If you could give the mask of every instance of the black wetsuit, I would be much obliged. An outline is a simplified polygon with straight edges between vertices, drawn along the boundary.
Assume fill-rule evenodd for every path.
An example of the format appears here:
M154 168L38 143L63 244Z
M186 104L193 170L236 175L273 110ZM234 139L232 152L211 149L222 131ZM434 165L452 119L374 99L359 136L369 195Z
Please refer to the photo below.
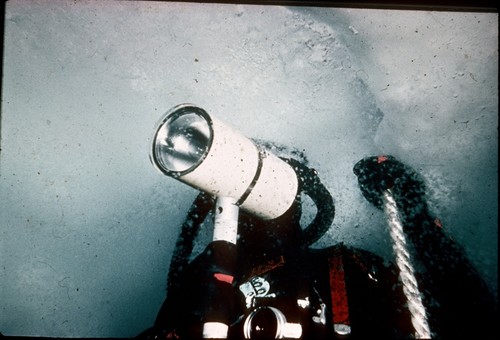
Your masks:
M321 183L315 171L294 160L287 160L297 172L300 190L312 198L318 209L316 217L306 229L300 226L301 203L299 199L285 215L273 221L266 221L241 213L238 227L237 258L224 259L224 251L234 252L233 246L222 241L212 242L205 251L189 264L187 260L192 250L192 243L198 228L214 205L213 199L204 193L200 194L191 208L179 238L169 272L167 298L159 312L154 326L140 334L138 338L166 338L201 339L204 316L213 306L207 304L207 295L216 296L216 307L224 309L229 328L228 339L245 339L245 334L253 339L274 339L278 328L284 338L323 339L415 338L415 331L397 266L372 253L341 244L323 249L310 249L310 245L320 238L330 226L334 215L333 201L330 194ZM363 196L377 207L383 208L382 193L389 188L395 199L405 234L411 245L412 257L418 268L415 274L432 338L445 339L467 338L479 339L498 338L498 311L495 297L465 255L461 247L448 236L438 220L432 216L426 203L424 182L414 170L390 156L374 156L359 161L354 168ZM232 278L231 283L214 281L214 273L225 273L230 266ZM219 289L225 293L217 299Z

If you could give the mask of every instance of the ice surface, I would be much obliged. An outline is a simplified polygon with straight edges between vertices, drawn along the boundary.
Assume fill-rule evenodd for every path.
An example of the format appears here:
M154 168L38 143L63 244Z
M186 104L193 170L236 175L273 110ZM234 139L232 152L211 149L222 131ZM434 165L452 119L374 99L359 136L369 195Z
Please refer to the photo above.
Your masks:
M313 246L321 247L342 242L391 258L390 242L383 214L363 199L351 169L362 157L384 153L393 155L419 171L426 179L431 207L456 240L460 242L493 289L497 290L498 118L498 17L496 13L429 12L126 1L59 1L55 2L10 0L6 5L2 98L0 192L1 249L0 330L4 335L111 337L133 336L152 324L165 295L165 278L179 228L197 191L156 172L148 158L150 141L157 118L173 106L185 102L195 103L251 138L284 147L276 152L302 151L334 197L337 212L331 230ZM200 236L196 251L210 238L209 226ZM315 213L307 210L304 219Z

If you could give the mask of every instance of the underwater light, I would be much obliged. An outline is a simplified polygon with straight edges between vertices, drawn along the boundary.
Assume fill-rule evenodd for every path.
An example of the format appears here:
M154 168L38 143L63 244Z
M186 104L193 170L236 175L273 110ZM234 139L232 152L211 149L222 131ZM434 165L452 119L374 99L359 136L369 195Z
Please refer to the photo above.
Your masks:
M162 173L175 178L197 189L219 197L233 197L240 208L264 219L274 219L284 214L292 205L298 193L298 180L295 172L289 164L266 150L261 149L251 140L245 137L231 127L223 123L199 107L189 104L182 104L173 108L163 115L157 125L152 143L151 158L153 163Z

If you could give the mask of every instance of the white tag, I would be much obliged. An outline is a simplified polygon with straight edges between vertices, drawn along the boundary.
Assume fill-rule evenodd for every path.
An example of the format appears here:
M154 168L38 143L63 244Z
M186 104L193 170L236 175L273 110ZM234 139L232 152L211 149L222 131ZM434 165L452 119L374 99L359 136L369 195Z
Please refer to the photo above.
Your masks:
M270 289L270 285L268 281L261 277L256 276L244 283L239 286L240 291L242 292L245 297L246 304L247 308L251 308L253 299L257 297L264 297L268 295ZM273 296L275 295L270 295Z

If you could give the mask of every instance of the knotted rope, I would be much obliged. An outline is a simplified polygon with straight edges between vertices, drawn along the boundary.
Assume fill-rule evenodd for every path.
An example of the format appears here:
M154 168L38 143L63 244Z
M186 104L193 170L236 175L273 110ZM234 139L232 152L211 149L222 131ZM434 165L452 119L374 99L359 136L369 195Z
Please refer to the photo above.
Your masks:
M396 259L396 263L399 270L399 276L403 286L403 291L408 303L408 307L411 315L411 320L412 324L415 329L415 338L420 339L427 339L431 338L431 334L427 319L427 315L418 286L415 276L415 272L411 261L411 257L407 247L406 239L401 221L399 217L396 202L390 189L383 191L384 210L388 217L390 235L393 243L392 244Z

